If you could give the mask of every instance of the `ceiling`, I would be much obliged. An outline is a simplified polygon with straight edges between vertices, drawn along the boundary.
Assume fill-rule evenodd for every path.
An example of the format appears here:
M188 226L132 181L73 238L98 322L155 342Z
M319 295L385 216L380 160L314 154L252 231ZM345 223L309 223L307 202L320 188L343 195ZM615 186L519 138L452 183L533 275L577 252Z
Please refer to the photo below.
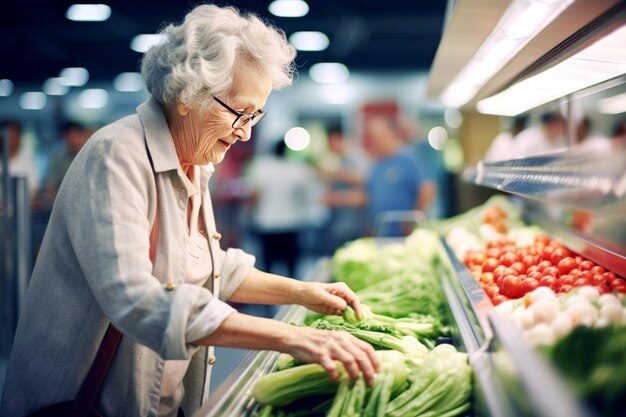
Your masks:
M0 17L0 46L3 56L0 72L0 79L9 78L16 86L39 83L50 77L56 77L64 67L86 67L90 74L90 81L111 81L118 73L138 71L141 55L129 48L132 37L142 33L155 33L166 22L180 22L196 2L167 0L98 1L108 4L112 10L111 17L106 22L74 22L65 18L65 13L72 1L40 1L8 2L3 5ZM310 12L303 18L282 18L271 15L266 9L270 1L234 0L230 3L243 10L253 11L284 30L288 35L299 30L317 30L325 32L330 39L330 48L321 52L299 52L296 62L301 72L316 62L343 62L353 71L426 71L430 68L441 37L446 6L446 0L423 1L397 0L363 1L357 0L343 0L335 1L309 0ZM228 3L216 0L221 6Z

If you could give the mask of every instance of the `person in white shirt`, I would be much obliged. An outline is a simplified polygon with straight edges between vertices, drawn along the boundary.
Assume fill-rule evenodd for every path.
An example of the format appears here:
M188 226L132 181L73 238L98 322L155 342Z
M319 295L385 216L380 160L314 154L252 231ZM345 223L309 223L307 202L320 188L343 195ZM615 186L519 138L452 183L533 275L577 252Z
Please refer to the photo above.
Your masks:
M483 159L486 162L493 162L511 159L514 157L515 141L515 137L526 128L527 120L527 116L518 116L513 119L510 129L504 130L495 137L489 147Z
M514 140L514 148L513 157L524 157L551 152L567 148L568 144L565 135L565 121L559 112L549 112L542 115L540 125L530 127L519 133Z

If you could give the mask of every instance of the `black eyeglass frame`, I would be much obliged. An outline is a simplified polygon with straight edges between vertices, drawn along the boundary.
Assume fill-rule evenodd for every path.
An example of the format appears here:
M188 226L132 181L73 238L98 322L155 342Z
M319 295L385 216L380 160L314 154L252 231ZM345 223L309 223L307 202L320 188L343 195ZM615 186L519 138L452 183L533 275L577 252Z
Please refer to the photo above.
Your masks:
M237 111L215 96L213 96L214 100L216 101L231 113L236 116L236 118L231 125L233 129L237 129L243 127L249 122L251 123L251 127L257 124L265 117L266 113L259 109L256 114L241 112ZM247 117L241 124L237 125L238 121L243 119L241 117Z

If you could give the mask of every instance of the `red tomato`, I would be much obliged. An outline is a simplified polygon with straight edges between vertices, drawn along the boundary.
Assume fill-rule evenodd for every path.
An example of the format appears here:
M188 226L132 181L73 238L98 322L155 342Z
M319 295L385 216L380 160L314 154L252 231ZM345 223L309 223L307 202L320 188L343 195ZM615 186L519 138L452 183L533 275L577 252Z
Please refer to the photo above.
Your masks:
M483 272L493 272L497 266L498 267L500 263L498 259L490 258L488 258L483 262L482 267Z
M556 282L556 278L554 276L550 275L544 275L539 281L539 286L549 287L553 287L554 286Z
M510 298L518 298L524 295L521 289L521 284L522 284L521 280L518 276L512 275L507 275L502 279L501 293L505 295Z
M528 278L521 283L521 291L525 294L531 292L537 288L538 288L539 284L537 280L532 278Z
M592 280L593 285L599 286L600 285L605 285L606 281L606 280L603 274L594 274Z
M526 273L529 274L534 272L538 272L538 266L536 265L531 265L526 269Z
M496 306L504 302L509 300L509 298L505 296L501 295L495 295L491 300L494 306Z
M583 278L580 278L576 280L573 285L575 287L580 287L590 285L590 283L587 279Z
M603 285L596 285L596 287L598 290L600 294L605 294L610 293L611 290L610 289L606 284L601 284Z
M617 278L610 282L610 288L616 290L618 286L619 287L622 286L626 286L626 281L620 278Z
M506 266L509 267L516 261L516 257L515 254L511 253L503 253L505 254L501 255L499 259L501 264Z
M543 250L541 255L541 259L544 260L550 260L552 254L555 249L553 246L546 246Z
M543 243L544 245L548 245L550 242L550 238L544 235L538 235L537 237L536 235L535 242L538 243Z
M593 280L594 274L590 270L586 270L581 272L581 278L583 278L591 282Z
M577 268L575 268L569 271L569 275L571 275L575 277L580 277L582 275L582 271Z
M537 266L537 271L542 272L543 272L545 268L553 266L551 262L546 260L542 260Z
M540 280L543 276L542 272L534 271L529 273L528 272L528 277L531 278L538 280Z
M479 279L480 283L486 285L494 282L493 272L485 272L481 274Z
M520 274L525 271L526 267L525 266L522 262L516 261L518 262L514 262L510 267L510 268L515 270L519 272Z
M566 285L574 286L573 285L576 279L572 276L567 274L563 275L561 275L558 280L558 281L561 286Z
M570 285L562 285L560 289L560 293L566 293L570 291L573 287Z
M579 266L579 269L584 271L591 270L595 265L593 262L586 260L583 261L582 260Z
M622 285L624 286L618 286L614 288L614 290L621 294L626 294L626 285Z
M527 268L536 264L537 262L537 257L534 255L526 255L522 257L522 262Z
M500 291L496 284L492 285L489 285L485 287L484 288L485 293L487 294L489 298L492 298L498 295L499 295Z
M597 265L590 270L595 274L602 274L606 271L604 267Z
M579 265L583 260L585 260L582 256L578 255L577 254L574 258L576 263Z
M503 253L514 253L516 252L516 248L515 246L511 244L507 244L501 248Z
M557 267L561 273L562 274L566 274L576 267L576 263L574 259L570 257L565 257L560 262L559 260L558 265Z
M507 269L507 267L503 265L500 265L496 267L493 272L494 276L494 279L497 279L501 277Z
M492 247L487 249L486 254L488 258L498 258L501 256L502 252L500 248L498 247Z
M617 277L615 273L611 271L607 272L606 272L602 275L604 275L606 280L610 283L616 279Z
M544 269L542 273L545 275L551 275L555 277L556 278L558 278L561 274L557 268L553 266L549 266Z

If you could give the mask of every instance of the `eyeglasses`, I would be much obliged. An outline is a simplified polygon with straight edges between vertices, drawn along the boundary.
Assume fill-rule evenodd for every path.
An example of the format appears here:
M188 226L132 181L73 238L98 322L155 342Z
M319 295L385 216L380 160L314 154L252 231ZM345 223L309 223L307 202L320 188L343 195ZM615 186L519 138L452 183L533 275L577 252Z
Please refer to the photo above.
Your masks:
M212 97L221 105L230 112L236 116L236 118L232 124L232 128L235 129L241 128L249 122L251 127L255 125L262 120L266 113L259 109L255 114L239 112L228 106L225 102L214 96Z

